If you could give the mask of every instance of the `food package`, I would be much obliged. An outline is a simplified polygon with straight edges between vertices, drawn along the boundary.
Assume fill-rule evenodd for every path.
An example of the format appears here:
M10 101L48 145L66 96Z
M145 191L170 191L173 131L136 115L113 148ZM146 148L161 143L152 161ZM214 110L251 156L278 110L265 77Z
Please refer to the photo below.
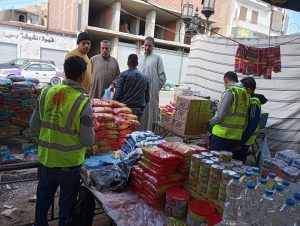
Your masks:
M296 168L297 167L288 166L286 168L285 166L282 170L286 176L287 176L292 179L296 181L297 180L299 179L300 173L300 169Z
M291 165L292 167L296 167L296 168L300 169L300 159L297 159L293 160L293 161Z
M109 107L94 107L93 110L94 112L99 113L106 113L113 114L113 109Z
M97 132L96 133L96 140L98 141L102 139L115 139L119 138L119 134L117 130L101 130Z
M164 198L153 199L149 198L148 194L141 193L140 196L149 206L158 207L164 204L165 200Z
M95 107L112 107L112 104L106 101L98 99L91 99L92 106Z
M168 163L166 162L170 161L172 162L176 161L179 161L179 157L173 154L167 152L157 147L144 147L143 150L143 154L149 158L150 160L154 159L160 161Z
M113 108L113 113L116 115L118 115L122 113L123 114L132 114L132 110L130 108L126 107L122 107L120 108Z
M265 159L262 164L264 166L268 168L276 168L281 169L288 166L288 164L284 161L280 159L276 158L273 158L269 159Z
M175 182L181 182L185 179L178 173L172 173L165 176L155 177L147 173L144 173L144 179L152 183L153 185L158 186L159 186L172 183Z
M126 107L126 105L117 101L113 100L106 100L106 102L110 104L112 108L121 108Z
M295 159L300 159L300 154L293 150L284 150L280 151L276 152L276 153L275 157L284 161L289 165L291 165L292 161Z
M125 119L130 120L137 120L138 117L136 115L123 113L119 113L118 116Z
M174 173L174 169L163 169L155 168L151 165L148 164L142 161L141 161L138 163L140 167L148 173L154 176L163 176L167 175L171 173Z
M94 119L95 119L100 122L102 123L103 122L113 122L115 120L115 116L111 114L105 113L94 113Z

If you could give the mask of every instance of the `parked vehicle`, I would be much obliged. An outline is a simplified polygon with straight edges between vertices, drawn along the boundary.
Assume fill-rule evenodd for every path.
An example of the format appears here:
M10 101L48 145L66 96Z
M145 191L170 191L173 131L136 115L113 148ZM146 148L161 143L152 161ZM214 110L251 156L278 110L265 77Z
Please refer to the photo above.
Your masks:
M56 67L52 64L48 63L32 62L28 62L27 64L23 65L18 68L6 69L1 69L0 72L0 77L3 77L8 78L14 76L22 76L26 78L34 78L38 79L41 83L45 83L58 84L62 82L63 76L63 72L61 71Z
M175 87L176 86L175 82L174 82L171 80L167 79L167 80L164 86L163 87L164 90L169 91L170 89Z
M54 61L46 60L37 59L21 58L16 58L8 62L0 64L0 69L18 68L21 66L26 64L30 62L31 62L48 63L54 65L55 67L55 65Z

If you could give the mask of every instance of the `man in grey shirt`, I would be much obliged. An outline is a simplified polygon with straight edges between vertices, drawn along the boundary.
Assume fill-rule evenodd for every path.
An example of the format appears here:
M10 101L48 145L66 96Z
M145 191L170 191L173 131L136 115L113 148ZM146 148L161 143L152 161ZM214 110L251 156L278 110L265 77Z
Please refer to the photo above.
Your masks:
M209 150L225 150L233 152L233 159L237 153L236 150L243 133L243 129L246 123L246 117L248 109L249 103L249 98L250 98L242 84L238 82L238 78L236 73L230 71L224 74L224 85L226 89L222 95L221 100L216 113L214 117L209 121L209 126L213 128L212 134L210 137Z

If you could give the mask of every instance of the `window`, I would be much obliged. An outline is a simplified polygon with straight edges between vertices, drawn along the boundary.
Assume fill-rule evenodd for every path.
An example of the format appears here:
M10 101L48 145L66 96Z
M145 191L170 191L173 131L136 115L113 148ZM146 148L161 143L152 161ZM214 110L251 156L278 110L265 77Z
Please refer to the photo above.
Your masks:
M247 13L247 8L243 7L240 8L239 20L246 21Z
M25 22L25 18L24 15L20 15L18 20L20 21L18 22Z
M33 64L29 65L29 66L25 68L25 70L30 71L40 71L41 70L41 66L38 64Z
M41 67L41 71L56 71L56 69L50 65L46 64L43 64Z
M253 10L252 12L251 21L252 24L257 24L258 18L258 12Z

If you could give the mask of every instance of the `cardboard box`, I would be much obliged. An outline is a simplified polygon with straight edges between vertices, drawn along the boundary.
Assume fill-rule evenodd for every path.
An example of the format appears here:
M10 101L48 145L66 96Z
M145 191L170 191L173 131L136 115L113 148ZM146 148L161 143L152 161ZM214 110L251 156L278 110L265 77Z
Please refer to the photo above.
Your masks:
M174 117L167 114L163 114L161 118L161 122L160 122L162 126L166 128L171 130L172 128Z
M186 111L198 112L203 111L210 111L210 109L211 101L203 98L192 96L178 96L177 98L176 105L176 109L180 109Z
M180 135L197 135L206 134L207 132L207 123L205 124L191 123L189 122L185 123L175 120L174 119L173 124L172 131Z
M191 111L186 111L182 109L177 109L175 112L175 114L174 119L176 120L184 123L191 120L196 119L199 117L199 112Z

